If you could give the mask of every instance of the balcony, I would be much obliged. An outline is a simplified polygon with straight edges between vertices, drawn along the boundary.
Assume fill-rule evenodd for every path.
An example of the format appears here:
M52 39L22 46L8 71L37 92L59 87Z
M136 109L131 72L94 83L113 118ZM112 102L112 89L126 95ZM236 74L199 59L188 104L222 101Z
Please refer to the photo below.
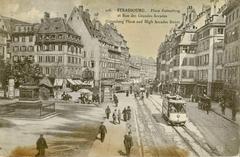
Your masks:
M117 49L118 48L108 47L108 51L114 53L121 54L121 50Z
M39 35L36 39L36 43L58 43L67 42L76 44L81 45L82 48L83 46L83 45L80 39L73 38L64 36L60 37L62 38L50 37L46 38L48 37L39 37Z

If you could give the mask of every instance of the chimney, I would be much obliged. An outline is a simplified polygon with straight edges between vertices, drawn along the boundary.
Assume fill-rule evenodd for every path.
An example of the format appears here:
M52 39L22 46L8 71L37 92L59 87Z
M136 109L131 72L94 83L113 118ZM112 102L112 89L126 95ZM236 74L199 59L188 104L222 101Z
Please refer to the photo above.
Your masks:
M79 7L79 12L82 13L83 13L83 6L81 4Z
M114 28L114 23L110 23L111 28L115 29Z
M218 0L210 0L211 4L211 15L215 15L217 12L217 4Z
M184 12L182 15L182 22L184 26L185 24L186 14Z
M99 30L100 24L99 19L98 21L98 17L99 13L95 13L94 15L95 27L98 31Z
M48 12L44 12L44 18L45 20L50 18L50 14Z
M99 13L95 13L94 15L94 19L97 20L98 20L98 17Z
M64 14L64 21L67 22L67 14Z
M100 23L97 19L97 21L94 22L96 22L95 25L96 30L99 30L100 28Z

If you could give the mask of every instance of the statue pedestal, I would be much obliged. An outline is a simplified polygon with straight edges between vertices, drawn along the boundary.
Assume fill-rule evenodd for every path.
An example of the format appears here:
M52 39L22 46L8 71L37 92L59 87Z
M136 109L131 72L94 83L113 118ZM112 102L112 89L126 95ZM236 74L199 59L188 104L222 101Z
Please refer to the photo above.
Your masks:
M21 87L20 85L20 90L19 101L17 102L16 103L14 107L14 116L18 117L19 116L25 118L43 118L51 116L56 114L55 109L55 103L53 103L43 104L41 100L39 98L39 87L34 85L22 85Z

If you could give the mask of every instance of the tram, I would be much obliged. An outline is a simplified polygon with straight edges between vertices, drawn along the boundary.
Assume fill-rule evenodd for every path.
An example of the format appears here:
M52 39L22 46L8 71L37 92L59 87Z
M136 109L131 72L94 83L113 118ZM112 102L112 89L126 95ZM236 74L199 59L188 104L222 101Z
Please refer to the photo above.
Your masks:
M163 101L162 106L162 113L163 117L167 120L168 124L175 125L185 125L187 118L185 106L186 102L179 97L175 95L174 96L166 95L166 96Z

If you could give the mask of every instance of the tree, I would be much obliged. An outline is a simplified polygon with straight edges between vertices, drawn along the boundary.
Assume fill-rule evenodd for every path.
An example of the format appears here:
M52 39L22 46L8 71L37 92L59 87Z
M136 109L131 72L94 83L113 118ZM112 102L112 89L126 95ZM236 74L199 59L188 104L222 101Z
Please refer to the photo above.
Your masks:
M33 64L33 60L25 58L24 60L19 60L14 62L12 66L12 74L15 80L16 86L17 87L18 87L22 84L29 83L34 84L38 84L39 79L42 75L40 68L41 67L37 64Z
M6 94L8 85L8 81L11 77L12 78L15 80L15 87L17 88L21 85L25 83L38 84L39 80L39 79L42 75L40 68L41 67L37 64L33 64L33 60L31 60L27 58L23 59L25 60L21 60L15 61L11 64L2 60L0 60L0 81L2 85L2 87L4 91L4 97L6 97Z
M4 97L6 97L7 90L8 84L8 80L10 79L11 73L11 66L9 62L5 62L5 61L0 59L0 81L2 85L2 89L4 90Z

